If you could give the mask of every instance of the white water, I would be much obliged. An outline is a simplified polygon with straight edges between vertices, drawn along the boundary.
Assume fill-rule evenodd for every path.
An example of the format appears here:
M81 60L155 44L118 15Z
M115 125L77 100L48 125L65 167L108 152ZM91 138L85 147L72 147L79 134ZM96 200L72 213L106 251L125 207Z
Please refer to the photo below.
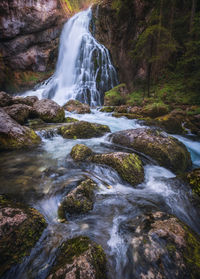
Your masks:
M103 102L103 96L105 92L117 85L118 81L116 72L112 64L108 50L93 37L89 29L92 16L92 11L90 7L88 10L80 12L67 21L63 29L60 41L59 56L55 74L47 81L36 90L27 92L25 95L36 95L40 98L47 98L52 99L61 105L65 104L70 99L77 99L84 103L88 103L92 106L101 105Z

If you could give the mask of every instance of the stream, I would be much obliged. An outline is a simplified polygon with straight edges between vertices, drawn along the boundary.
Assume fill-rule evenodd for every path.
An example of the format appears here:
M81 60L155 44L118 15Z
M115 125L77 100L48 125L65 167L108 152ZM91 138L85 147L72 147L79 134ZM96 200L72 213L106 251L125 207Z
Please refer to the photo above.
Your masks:
M195 232L200 233L199 214L190 200L191 190L180 182L172 172L150 161L145 162L145 181L134 188L122 180L118 174L111 168L89 163L75 163L69 155L73 146L79 143L83 143L90 147L93 151L101 153L114 151L108 140L108 134L102 137L84 140L80 139L71 140L63 138L59 135L47 136L41 130L37 132L42 138L42 143L34 149L21 151L3 152L0 157L0 192L12 195L29 205L39 210L44 216L48 224L39 241L22 263L14 267L5 274L1 279L41 279L46 278L56 256L57 248L66 239L81 235L87 236L103 247L108 259L108 279L132 279L132 267L127 255L128 247L126 236L121 227L124 222L153 210L162 211L173 214L190 226ZM93 106L102 105L102 96L101 91L112 87L117 84L117 77L107 50L97 42L88 31L91 14L90 9L76 15L65 25L61 40L60 52L56 71L53 77L34 91L29 91L25 95L36 95L40 97L48 97L62 104L68 99L75 98L88 103ZM57 210L60 202L65 195L76 186L78 182L87 176L94 180L98 185L95 195L95 202L93 210L86 214L71 220L67 223L60 223L57 214ZM111 113L102 113L95 107L90 114L82 115L66 112L66 116L82 120L108 125L112 132L128 129L133 129L144 127L139 121L112 117ZM200 140L192 136L185 137L173 135L185 144L191 154L194 167L200 166ZM75 31L81 23L84 28L78 30L82 35L77 39L74 48L69 42L76 39L70 36L69 29ZM99 67L91 67L92 57L87 56L94 51ZM99 72L103 77L109 77L104 84L97 84L96 79ZM63 54L64 47L66 51L72 46L74 57ZM62 74L66 65L70 66L66 69L68 80ZM62 38L68 34L69 38L64 45ZM77 68L85 68L85 77L82 70L77 74ZM80 54L80 48L86 51ZM84 57L88 57L87 64ZM73 65L68 63L69 59ZM86 44L88 49L84 49Z

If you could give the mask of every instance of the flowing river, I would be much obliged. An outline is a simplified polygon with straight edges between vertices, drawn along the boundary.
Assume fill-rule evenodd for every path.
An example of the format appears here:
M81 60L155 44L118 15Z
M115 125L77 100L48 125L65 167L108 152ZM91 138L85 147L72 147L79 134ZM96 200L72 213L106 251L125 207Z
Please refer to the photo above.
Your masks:
M100 138L68 140L58 135L49 136L41 130L38 132L42 138L41 146L31 150L7 152L3 152L0 158L0 175L1 179L0 188L1 193L5 193L16 196L22 201L38 210L45 216L48 226L37 244L32 250L30 256L25 258L23 262L6 273L1 279L41 279L46 278L55 258L57 249L64 240L80 235L88 236L104 248L108 261L108 279L133 279L133 267L128 257L128 250L127 237L122 227L125 222L152 210L162 211L173 214L186 223L199 234L200 232L199 216L190 200L191 193L189 189L178 180L172 172L150 161L145 161L145 181L141 184L134 188L129 184L124 182L114 170L108 167L86 163L74 163L69 154L73 146L79 143L85 144L97 152L112 152L113 148L109 143L107 135ZM77 98L82 101L86 101L92 105L101 105L101 92L103 88L109 89L117 83L116 73L111 63L108 51L95 40L89 32L89 24L91 17L91 11L87 10L74 16L65 26L62 36L58 63L56 71L53 77L35 91L28 92L27 95L37 95L41 97L50 97L61 104L71 98ZM58 206L63 197L86 176L92 178L99 186L96 196L93 210L86 214L71 220L66 224L59 222L57 215ZM66 116L71 116L77 119L109 125L111 132L122 130L143 127L137 120L129 120L125 118L114 118L108 113L101 112L94 108L91 114L82 115L66 113ZM192 156L194 166L200 166L200 141L192 137L175 136L186 145ZM95 56L104 63L97 62L98 66L94 70L91 54L95 48ZM80 36L70 36L71 31L75 32L79 25L83 26ZM100 71L104 84L96 83L96 76ZM72 46L74 57L66 53ZM68 40L62 39L69 34ZM81 48L83 53L77 54ZM62 72L67 71L65 76Z

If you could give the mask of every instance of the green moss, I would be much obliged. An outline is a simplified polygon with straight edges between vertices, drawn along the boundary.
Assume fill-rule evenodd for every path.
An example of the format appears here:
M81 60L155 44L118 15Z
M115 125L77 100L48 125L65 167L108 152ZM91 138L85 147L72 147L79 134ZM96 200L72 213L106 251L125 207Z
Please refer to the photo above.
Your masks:
M48 112L45 114L40 115L40 118L44 121L48 123L60 123L64 122L65 118L65 112L63 108L60 108L55 116L53 118Z
M191 278L198 278L198 277L200 273L200 241L199 237L186 226L184 226L184 228L186 232L186 243L187 245L184 251L184 257L189 268L191 273Z
M76 118L66 117L64 122L66 123L70 123L77 122L80 120L74 119Z
M3 235L0 240L0 255L1 253L0 262L0 276L13 265L22 261L23 257L29 255L32 247L34 246L40 237L46 225L45 219L43 217L38 211L32 208L29 208L19 203L12 202L3 196L0 196L0 208L9 207L13 208L17 210L19 209L23 211L27 216L24 222L14 229L11 233Z
M93 242L91 242L89 238L84 236L80 236L75 238L74 238L64 242L60 248L60 252L55 264L50 273L51 274L53 274L60 269L63 269L66 264L73 264L73 261L88 251L91 255L90 263L91 263L95 270L95 278L98 279L105 279L107 278L106 273L106 257L104 252L101 246ZM81 267L77 265L76 266L74 271L76 275L76 279L80 279L79 278ZM64 277L67 274L63 274ZM57 278L57 276L54 277Z
M86 160L87 157L91 156L93 152L92 151L91 149L86 146L82 144L78 144L76 145L72 148L72 149L70 154L72 158L76 161L82 161Z
M105 112L109 113L114 111L114 107L112 106L106 106L108 107L104 107L100 109L100 112Z
M116 106L121 105L126 103L126 99L124 94L123 93L124 90L127 90L125 84L120 84L109 91L105 92L104 103L107 106Z

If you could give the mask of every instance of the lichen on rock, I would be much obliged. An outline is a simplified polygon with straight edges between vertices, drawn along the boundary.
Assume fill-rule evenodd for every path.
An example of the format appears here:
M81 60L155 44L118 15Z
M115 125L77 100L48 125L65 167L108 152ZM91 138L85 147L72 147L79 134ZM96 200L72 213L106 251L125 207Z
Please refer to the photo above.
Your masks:
M67 278L80 279L78 278L87 279L107 279L106 257L104 252L101 246L96 244L96 243L91 241L88 237L82 236L81 236L68 240L61 245L58 255L52 268L49 273L48 279L56 279Z
M31 249L37 242L46 226L45 218L34 208L30 208L20 203L14 202L4 196L0 195L0 256L0 276L14 265L21 262L24 257L30 254Z

